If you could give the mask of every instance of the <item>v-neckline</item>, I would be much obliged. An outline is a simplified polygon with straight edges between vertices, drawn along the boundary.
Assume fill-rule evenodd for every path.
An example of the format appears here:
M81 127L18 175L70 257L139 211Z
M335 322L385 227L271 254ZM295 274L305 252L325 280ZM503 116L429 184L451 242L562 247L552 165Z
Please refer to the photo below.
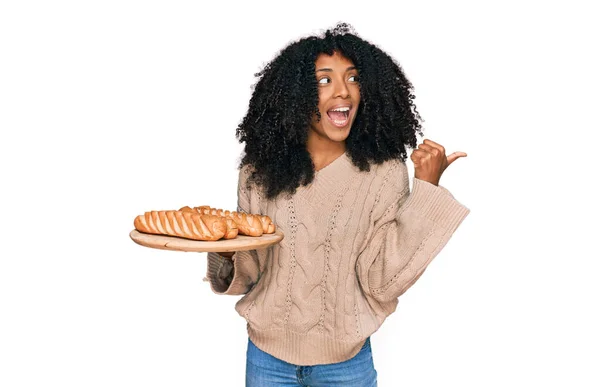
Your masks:
M322 174L325 171L337 163L341 160L346 157L347 153L346 151L343 153L335 159L325 166L318 170L315 170L315 178Z

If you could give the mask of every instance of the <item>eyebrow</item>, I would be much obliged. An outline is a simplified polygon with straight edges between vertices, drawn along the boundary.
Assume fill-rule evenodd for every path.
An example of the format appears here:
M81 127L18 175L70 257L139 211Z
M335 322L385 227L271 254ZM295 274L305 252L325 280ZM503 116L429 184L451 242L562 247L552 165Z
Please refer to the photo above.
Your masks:
M329 72L333 72L333 70L329 68L324 68L316 70L316 72L322 71ZM346 69L346 72L351 70L355 70L356 68L355 66L351 66Z

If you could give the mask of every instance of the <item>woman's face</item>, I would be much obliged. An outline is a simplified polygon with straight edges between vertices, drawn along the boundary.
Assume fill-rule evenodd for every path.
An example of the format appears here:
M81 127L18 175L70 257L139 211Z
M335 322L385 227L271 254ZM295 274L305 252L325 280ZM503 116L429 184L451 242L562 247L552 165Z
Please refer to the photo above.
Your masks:
M319 102L318 106L321 117L319 122L317 115L313 115L309 136L318 136L320 141L335 142L344 142L349 135L360 101L360 92L358 80L358 71L350 60L342 56L337 51L331 56L320 54L315 62L318 87Z

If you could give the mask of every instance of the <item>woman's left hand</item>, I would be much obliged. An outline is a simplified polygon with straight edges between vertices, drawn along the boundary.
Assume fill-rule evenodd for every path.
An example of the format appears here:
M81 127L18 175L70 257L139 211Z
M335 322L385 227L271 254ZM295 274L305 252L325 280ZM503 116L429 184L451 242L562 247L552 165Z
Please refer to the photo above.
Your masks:
M427 139L425 139L411 155L411 159L414 163L415 169L414 177L431 183L437 186L442 174L448 166L460 157L465 157L468 155L463 152L455 152L448 156L446 156L444 147L437 143Z

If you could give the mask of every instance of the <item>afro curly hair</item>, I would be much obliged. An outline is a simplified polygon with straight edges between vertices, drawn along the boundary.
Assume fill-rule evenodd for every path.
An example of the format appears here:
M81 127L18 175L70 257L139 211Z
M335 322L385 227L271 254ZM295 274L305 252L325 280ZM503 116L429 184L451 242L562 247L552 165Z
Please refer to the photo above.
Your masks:
M315 62L320 54L332 55L336 52L349 59L356 67L359 74L359 83L361 100L346 143L346 151L353 163L362 171L368 171L371 164L379 164L391 159L407 160L406 146L416 148L416 134L423 136L421 129L421 118L414 103L413 87L396 61L378 47L360 38L348 23L338 23L335 27L318 36L309 36L293 42L279 52L277 56L255 75L258 79L253 88L247 113L237 128L236 137L240 143L245 143L240 168L248 165L252 171L248 181L262 187L265 197L272 199L283 193L293 194L299 186L310 184L315 176L314 165L306 146L311 120L314 114L320 117L318 106L318 86L315 71Z

